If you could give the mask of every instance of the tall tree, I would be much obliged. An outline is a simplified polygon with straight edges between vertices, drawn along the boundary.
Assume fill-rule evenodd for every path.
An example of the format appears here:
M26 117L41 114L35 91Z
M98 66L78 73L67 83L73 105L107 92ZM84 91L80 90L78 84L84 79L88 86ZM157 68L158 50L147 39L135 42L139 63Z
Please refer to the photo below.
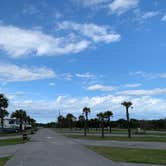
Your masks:
M101 135L103 139L104 137L104 122L105 114L101 112L97 114L97 118L98 116L100 123L101 121L101 130L102 128L101 132L102 130Z
M111 118L113 115L112 111L108 111L104 112L104 115L107 120L109 126L110 132L111 133L112 132L111 123Z
M59 115L58 118L57 118L60 129L62 129L64 126L64 122L65 118L61 115Z
M75 118L73 114L69 113L66 115L67 122L68 120L68 126L72 131L72 127L73 123L72 125L73 121L74 117Z
M20 125L20 131L24 130L23 129L23 124L26 120L27 116L26 111L25 111L21 109L17 110L16 111L12 113L11 117L13 118L14 117L17 119L19 119Z
M84 107L83 110L83 112L85 115L84 130L84 136L88 135L87 134L88 122L88 115L90 112L90 108L88 107Z
M83 128L83 124L85 120L84 116L82 115L81 115L78 117L79 123L80 128Z
M128 133L128 137L131 138L131 132L130 123L129 112L129 108L133 105L132 102L128 101L129 102L125 101L120 104L123 105L126 109L126 115L127 121Z
M0 94L0 112L1 126L3 131L4 125L4 117L9 115L8 111L6 109L8 106L8 99L3 95L5 94Z

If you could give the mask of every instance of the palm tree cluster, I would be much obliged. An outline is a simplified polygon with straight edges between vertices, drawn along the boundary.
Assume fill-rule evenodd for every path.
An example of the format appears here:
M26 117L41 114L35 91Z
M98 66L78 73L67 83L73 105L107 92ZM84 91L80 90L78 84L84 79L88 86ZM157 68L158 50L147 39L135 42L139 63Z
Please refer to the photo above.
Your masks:
M20 127L20 131L24 130L23 129L23 124L25 123L31 125L35 124L35 120L28 115L27 114L25 110L21 109L20 109L18 110L17 110L11 114L11 118L15 118L19 121ZM6 98L4 94L0 94L0 113L1 127L3 132L4 126L4 117L8 116L9 114L9 112L7 110L9 104L9 100Z
M63 117L61 114L58 118L58 124L60 128L62 128L69 127L72 131L72 127L75 126L77 129L77 127L84 128L84 136L87 136L88 130L89 132L89 127L96 127L96 131L97 129L97 128L101 127L101 136L104 137L104 135L105 127L109 127L109 131L110 133L112 132L111 121L111 117L113 117L113 112L109 110L104 112L101 112L96 115L98 117L93 119L88 120L88 117L91 111L92 110L88 107L84 107L82 113L83 114L78 117L78 121L77 122L75 116L70 113L65 116L67 117ZM130 125L129 110L130 106L132 109L132 102L128 101L124 101L124 102L120 104L123 105L126 109L127 126L128 130L128 137L131 138L131 129ZM73 117L75 120L75 122L73 122Z

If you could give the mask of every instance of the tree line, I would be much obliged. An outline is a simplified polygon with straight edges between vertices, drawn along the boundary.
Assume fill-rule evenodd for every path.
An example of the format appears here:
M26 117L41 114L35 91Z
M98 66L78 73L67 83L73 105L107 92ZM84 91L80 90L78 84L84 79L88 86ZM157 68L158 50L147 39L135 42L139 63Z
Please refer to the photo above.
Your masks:
M35 120L28 115L25 110L21 109L19 109L17 110L13 112L12 112L10 117L12 118L16 118L19 122L19 128L21 132L23 129L23 124L26 123L30 125L34 125L35 124ZM3 132L4 126L4 118L9 116L9 111L8 113L7 109L9 105L9 101L5 95L4 94L0 94L0 113L1 127Z
M89 129L89 128L97 130L100 128L101 128L101 136L104 137L104 133L105 129L109 130L110 133L112 133L112 128L121 128L128 129L128 137L131 138L131 129L141 128L144 131L150 129L158 129L162 130L166 129L166 119L154 120L144 120L130 119L129 114L129 108L132 108L133 103L129 101L125 101L120 104L125 107L126 117L126 119L120 119L115 121L111 121L111 119L113 116L113 112L109 110L104 112L98 112L100 113L96 114L96 118L94 118L88 119L88 116L91 111L92 110L88 107L84 107L82 111L82 113L77 119L73 114L69 113L65 116L59 115L57 119L57 123L49 123L48 122L47 127L54 127L56 124L56 127L61 128L70 128L72 131L73 127L77 129L84 129L84 136L86 136Z

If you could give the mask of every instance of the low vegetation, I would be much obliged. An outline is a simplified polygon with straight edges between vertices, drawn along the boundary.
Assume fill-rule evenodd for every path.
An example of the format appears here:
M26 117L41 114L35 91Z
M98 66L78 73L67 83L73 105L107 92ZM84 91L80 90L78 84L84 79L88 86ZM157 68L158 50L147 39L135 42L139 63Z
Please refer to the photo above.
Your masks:
M7 157L0 158L0 166L4 166L7 161L12 157L9 156Z
M26 142L25 140L24 142L22 138L21 138L15 138L11 139L6 139L0 140L0 146L5 146L9 145L22 144Z
M121 162L136 163L154 164L157 164L166 165L166 150L157 150L139 149L122 148L108 147L103 147L93 146L89 146L87 147L94 151L104 156L105 157L117 162Z
M108 140L112 141L110 140L123 141L134 141L149 142L166 142L166 138L164 137L149 137L151 136L135 137L134 136L131 138L129 138L125 136L107 136L103 138L101 136L89 135L86 137L85 137L82 135L76 135L68 134L70 135L65 135L68 137L78 139L83 139L98 140Z

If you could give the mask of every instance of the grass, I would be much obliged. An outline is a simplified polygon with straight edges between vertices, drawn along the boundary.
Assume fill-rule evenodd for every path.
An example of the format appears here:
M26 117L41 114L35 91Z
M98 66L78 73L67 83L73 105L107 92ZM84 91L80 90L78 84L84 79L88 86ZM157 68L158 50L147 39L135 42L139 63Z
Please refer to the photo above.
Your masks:
M65 128L61 129L57 128L52 130L55 130L56 132L63 133L74 133L72 134L77 133L83 133L84 131L83 129L79 130L80 129L75 130L73 127L73 130L67 129L69 128ZM155 135L160 136L166 136L166 131L160 131L150 130L146 130L146 133L142 134L138 134L137 136L141 135L145 135L149 136L147 135L152 135L157 136ZM113 128L112 130L112 134L126 134L126 136L128 132L127 129ZM94 129L90 129L89 132L89 134L99 134L101 133L101 129L96 130ZM136 129L132 129L132 134L135 135ZM109 130L105 130L105 134L109 134Z
M158 150L140 149L135 149L123 148L107 147L89 146L87 147L94 151L104 156L105 157L110 159L114 161L121 162L136 163L153 164L159 164L166 165L166 150Z
M22 144L26 142L25 140L24 142L22 138L21 138L15 138L11 139L8 139L0 140L0 146L5 146L9 145Z
M126 136L106 136L103 138L100 136L91 135L84 137L86 136L80 135L73 135L69 134L71 135L66 135L67 137L79 139L83 139L98 140L109 140L124 141L134 141L149 142L166 142L166 138L164 137L152 137L148 136L140 137L134 137L134 136L131 138L130 139Z
M9 156L7 157L0 158L0 166L4 166L7 161L12 157Z

